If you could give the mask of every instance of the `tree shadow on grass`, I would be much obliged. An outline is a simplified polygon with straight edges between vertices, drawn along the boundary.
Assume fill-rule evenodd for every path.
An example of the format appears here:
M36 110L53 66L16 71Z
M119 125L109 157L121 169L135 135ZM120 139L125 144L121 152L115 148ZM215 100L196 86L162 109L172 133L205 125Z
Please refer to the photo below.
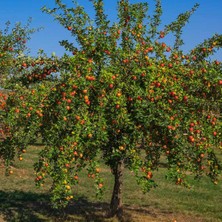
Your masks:
M102 222L107 220L110 221L106 216L109 208L109 204L102 202L95 202L97 203L90 202L83 196L79 197L77 200L72 203L64 210L56 210L51 208L48 194L40 194L32 192L16 191L5 192L0 190L0 221L3 217L3 221L12 222L16 221L29 222L52 221L61 222L65 221L86 222L90 221L91 222Z
M56 210L51 208L49 200L49 194L41 194L32 192L16 191L9 191L5 192L0 190L0 222L3 217L3 221L12 222L43 222L47 222L51 221L60 222L72 221L77 222L118 222L117 218L108 218L109 204L104 202L92 202L88 201L86 197L82 196L78 197L78 200L74 201L64 210ZM158 212L153 212L153 208L151 206L141 207L133 207L128 205L124 205L124 211L123 218L118 221L125 222L130 222L134 221L134 215L148 215L154 219L158 219ZM167 217L173 213L171 212L161 212Z
M40 219L38 214L46 214L47 204L45 204L45 200L47 199L47 195L42 194L38 194L29 192L17 191L8 192L0 191L0 215L4 217L2 218L6 221L22 221L26 222L31 221L45 221Z

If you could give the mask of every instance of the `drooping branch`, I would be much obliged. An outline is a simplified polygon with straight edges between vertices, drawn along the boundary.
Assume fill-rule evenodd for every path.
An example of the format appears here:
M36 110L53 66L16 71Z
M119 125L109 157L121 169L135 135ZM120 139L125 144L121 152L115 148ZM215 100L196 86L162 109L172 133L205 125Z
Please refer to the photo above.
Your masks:
M222 48L222 35L216 34L210 38L205 40L201 43L196 46L189 54L188 56L191 56L195 58L195 60L201 61L202 60L207 58L215 53L220 49Z

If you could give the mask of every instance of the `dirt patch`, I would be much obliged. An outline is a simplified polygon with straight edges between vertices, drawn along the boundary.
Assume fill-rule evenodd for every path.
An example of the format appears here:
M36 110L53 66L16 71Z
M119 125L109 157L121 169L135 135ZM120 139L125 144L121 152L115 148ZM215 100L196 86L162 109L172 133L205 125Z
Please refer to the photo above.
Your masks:
M192 221L199 222L204 222L205 220L195 215L187 215L176 213L169 211L161 211L160 209L156 209L148 207L147 208L141 207L126 207L125 210L125 221L130 222L194 222Z

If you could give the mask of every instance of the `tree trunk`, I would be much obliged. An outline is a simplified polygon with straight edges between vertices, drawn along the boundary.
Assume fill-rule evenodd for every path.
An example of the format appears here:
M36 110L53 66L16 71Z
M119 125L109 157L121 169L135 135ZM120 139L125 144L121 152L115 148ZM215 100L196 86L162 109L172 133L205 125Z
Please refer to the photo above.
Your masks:
M123 170L123 160L120 160L117 164L115 168L114 168L112 173L113 173L115 180L114 185L111 202L110 205L110 215L111 217L116 216L119 218L121 218L123 213L122 204L122 188L123 180L122 182Z

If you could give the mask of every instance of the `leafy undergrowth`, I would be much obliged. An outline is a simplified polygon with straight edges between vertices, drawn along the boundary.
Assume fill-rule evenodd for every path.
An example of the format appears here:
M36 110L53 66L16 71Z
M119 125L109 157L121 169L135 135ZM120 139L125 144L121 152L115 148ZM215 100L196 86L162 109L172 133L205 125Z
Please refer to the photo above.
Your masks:
M101 172L104 177L104 184L107 188L101 201L95 198L95 189L93 185L93 179L89 179L86 174L79 175L79 185L73 189L74 197L74 201L70 203L69 207L62 211L50 209L49 196L48 191L50 187L47 184L40 189L35 187L34 181L35 175L33 169L33 164L41 147L39 146L33 146L24 156L24 160L15 162L13 169L13 174L8 177L4 176L4 168L0 166L0 221L33 221L71 221L82 222L86 221L117 222L117 218L108 218L107 213L113 185L112 176L109 170L105 166L101 166ZM133 177L131 172L125 171L123 192L124 208L124 216L123 221L136 222L158 221L171 222L175 221L180 222L217 222L222 221L222 197L221 193L222 187L221 183L215 185L205 178L199 181L192 182L192 189L187 189L171 183L165 179L165 173L166 169L163 166L154 176L158 183L158 187L147 194L143 194L140 190Z

